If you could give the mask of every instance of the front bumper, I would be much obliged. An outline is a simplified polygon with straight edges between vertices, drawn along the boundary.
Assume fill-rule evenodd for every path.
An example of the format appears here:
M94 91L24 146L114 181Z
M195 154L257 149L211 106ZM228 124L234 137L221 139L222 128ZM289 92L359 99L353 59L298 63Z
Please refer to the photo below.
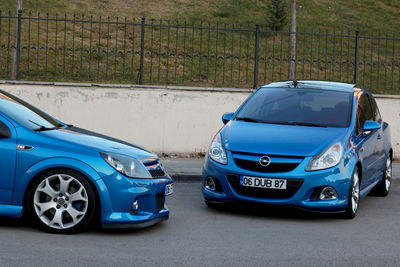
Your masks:
M212 202L227 202L242 201L277 206L284 206L295 207L307 210L329 212L337 212L344 211L348 204L348 195L352 174L354 167L349 160L344 160L337 166L333 168L324 170L308 172L304 170L311 158L307 157L293 170L289 172L275 173L263 173L246 170L238 167L228 152L228 165L223 165L215 162L209 158L206 159L203 171L203 182L202 191L205 199ZM288 183L296 184L300 183L300 186L291 194L279 196L280 192L285 193L277 189L267 196L263 196L259 193L253 195L249 193L238 192L241 186L232 182L232 177L239 177L243 175L255 177L287 179ZM334 200L320 200L315 198L315 192L326 186L330 186L334 188L338 194L338 198ZM204 187L205 181L207 177L212 177L218 179L221 188L220 192L210 190Z
M161 178L147 179L135 179L126 177L116 172L97 181L100 189L101 215L101 223L103 227L132 228L139 228L146 227L165 220L169 218L169 211L166 205L165 189L167 184L171 184L172 180L167 176ZM137 208L134 208L133 202L137 201Z
M169 215L165 215L162 217L158 217L147 221L143 221L138 223L122 224L112 223L114 224L102 224L102 227L105 228L115 228L134 229L140 229L152 226L161 222L168 219L169 217Z

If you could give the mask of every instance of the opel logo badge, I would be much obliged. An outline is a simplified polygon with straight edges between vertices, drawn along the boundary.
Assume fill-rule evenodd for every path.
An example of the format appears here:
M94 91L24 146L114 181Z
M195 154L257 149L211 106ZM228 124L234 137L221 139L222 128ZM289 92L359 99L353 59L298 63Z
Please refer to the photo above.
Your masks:
M267 167L269 164L270 166L271 160L268 156L264 156L260 158L259 161L260 165L264 167Z

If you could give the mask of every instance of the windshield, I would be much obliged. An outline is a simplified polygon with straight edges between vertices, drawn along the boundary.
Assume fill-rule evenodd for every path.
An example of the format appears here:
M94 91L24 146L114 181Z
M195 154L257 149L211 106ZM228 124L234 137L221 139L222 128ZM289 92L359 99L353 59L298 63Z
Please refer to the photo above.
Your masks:
M14 96L3 91L0 91L0 113L2 113L21 125L32 130L41 130L53 128L62 126L56 120L34 107L20 99Z
M347 92L320 90L316 89L292 88L260 88L247 102L237 114L236 120L242 120L252 122L300 125L309 126L332 127L348 127L351 117L352 97L352 93Z

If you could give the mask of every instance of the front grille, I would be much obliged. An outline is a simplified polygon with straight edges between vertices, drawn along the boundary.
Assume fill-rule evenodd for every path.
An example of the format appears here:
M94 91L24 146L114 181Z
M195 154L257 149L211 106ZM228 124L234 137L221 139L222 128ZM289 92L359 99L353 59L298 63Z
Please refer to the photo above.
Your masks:
M164 209L165 198L165 194L163 193L157 193L156 196L156 205L158 210L160 210Z
M141 161L146 168L149 172L151 174L152 178L157 178L164 177L166 174L161 165L158 158L156 157L152 157L154 158L142 159Z
M283 190L284 189L270 189L264 188L246 187L240 185L240 179L239 175L227 175L227 179L232 187L237 193L241 195L259 198L266 199L284 199L292 197L299 189L303 183L303 179L287 179L287 189Z
M268 173L288 172L293 170L300 164L298 163L275 163L271 162L268 166L261 166L259 162L257 161L256 161L234 158L234 160L238 167L248 170L257 172Z
M165 176L165 174L164 170L160 169L153 169L149 170L149 171L153 178L156 178Z

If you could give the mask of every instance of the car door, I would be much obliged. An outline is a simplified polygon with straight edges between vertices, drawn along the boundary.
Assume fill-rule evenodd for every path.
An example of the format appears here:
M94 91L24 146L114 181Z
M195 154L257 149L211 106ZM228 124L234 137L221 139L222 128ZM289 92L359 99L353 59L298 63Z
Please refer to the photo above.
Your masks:
M385 161L385 155L383 135L384 135L383 130L383 124L379 110L379 109L376 102L374 98L370 93L368 96L369 96L373 114L373 120L377 122L381 125L381 128L377 130L377 140L376 144L375 151L377 157L377 161L374 165L376 179L381 174L384 167Z
M11 204L14 187L15 172L16 162L16 139L17 139L15 127L6 119L0 115L0 204Z
M362 189L368 186L372 181L376 172L376 166L374 166L377 162L378 158L377 149L377 143L380 132L376 131L368 133L363 133L363 128L365 121L374 119L372 109L369 98L367 94L363 93L360 97L358 102L357 117L356 136L355 143L358 149L358 154L362 164L362 179L360 185Z

